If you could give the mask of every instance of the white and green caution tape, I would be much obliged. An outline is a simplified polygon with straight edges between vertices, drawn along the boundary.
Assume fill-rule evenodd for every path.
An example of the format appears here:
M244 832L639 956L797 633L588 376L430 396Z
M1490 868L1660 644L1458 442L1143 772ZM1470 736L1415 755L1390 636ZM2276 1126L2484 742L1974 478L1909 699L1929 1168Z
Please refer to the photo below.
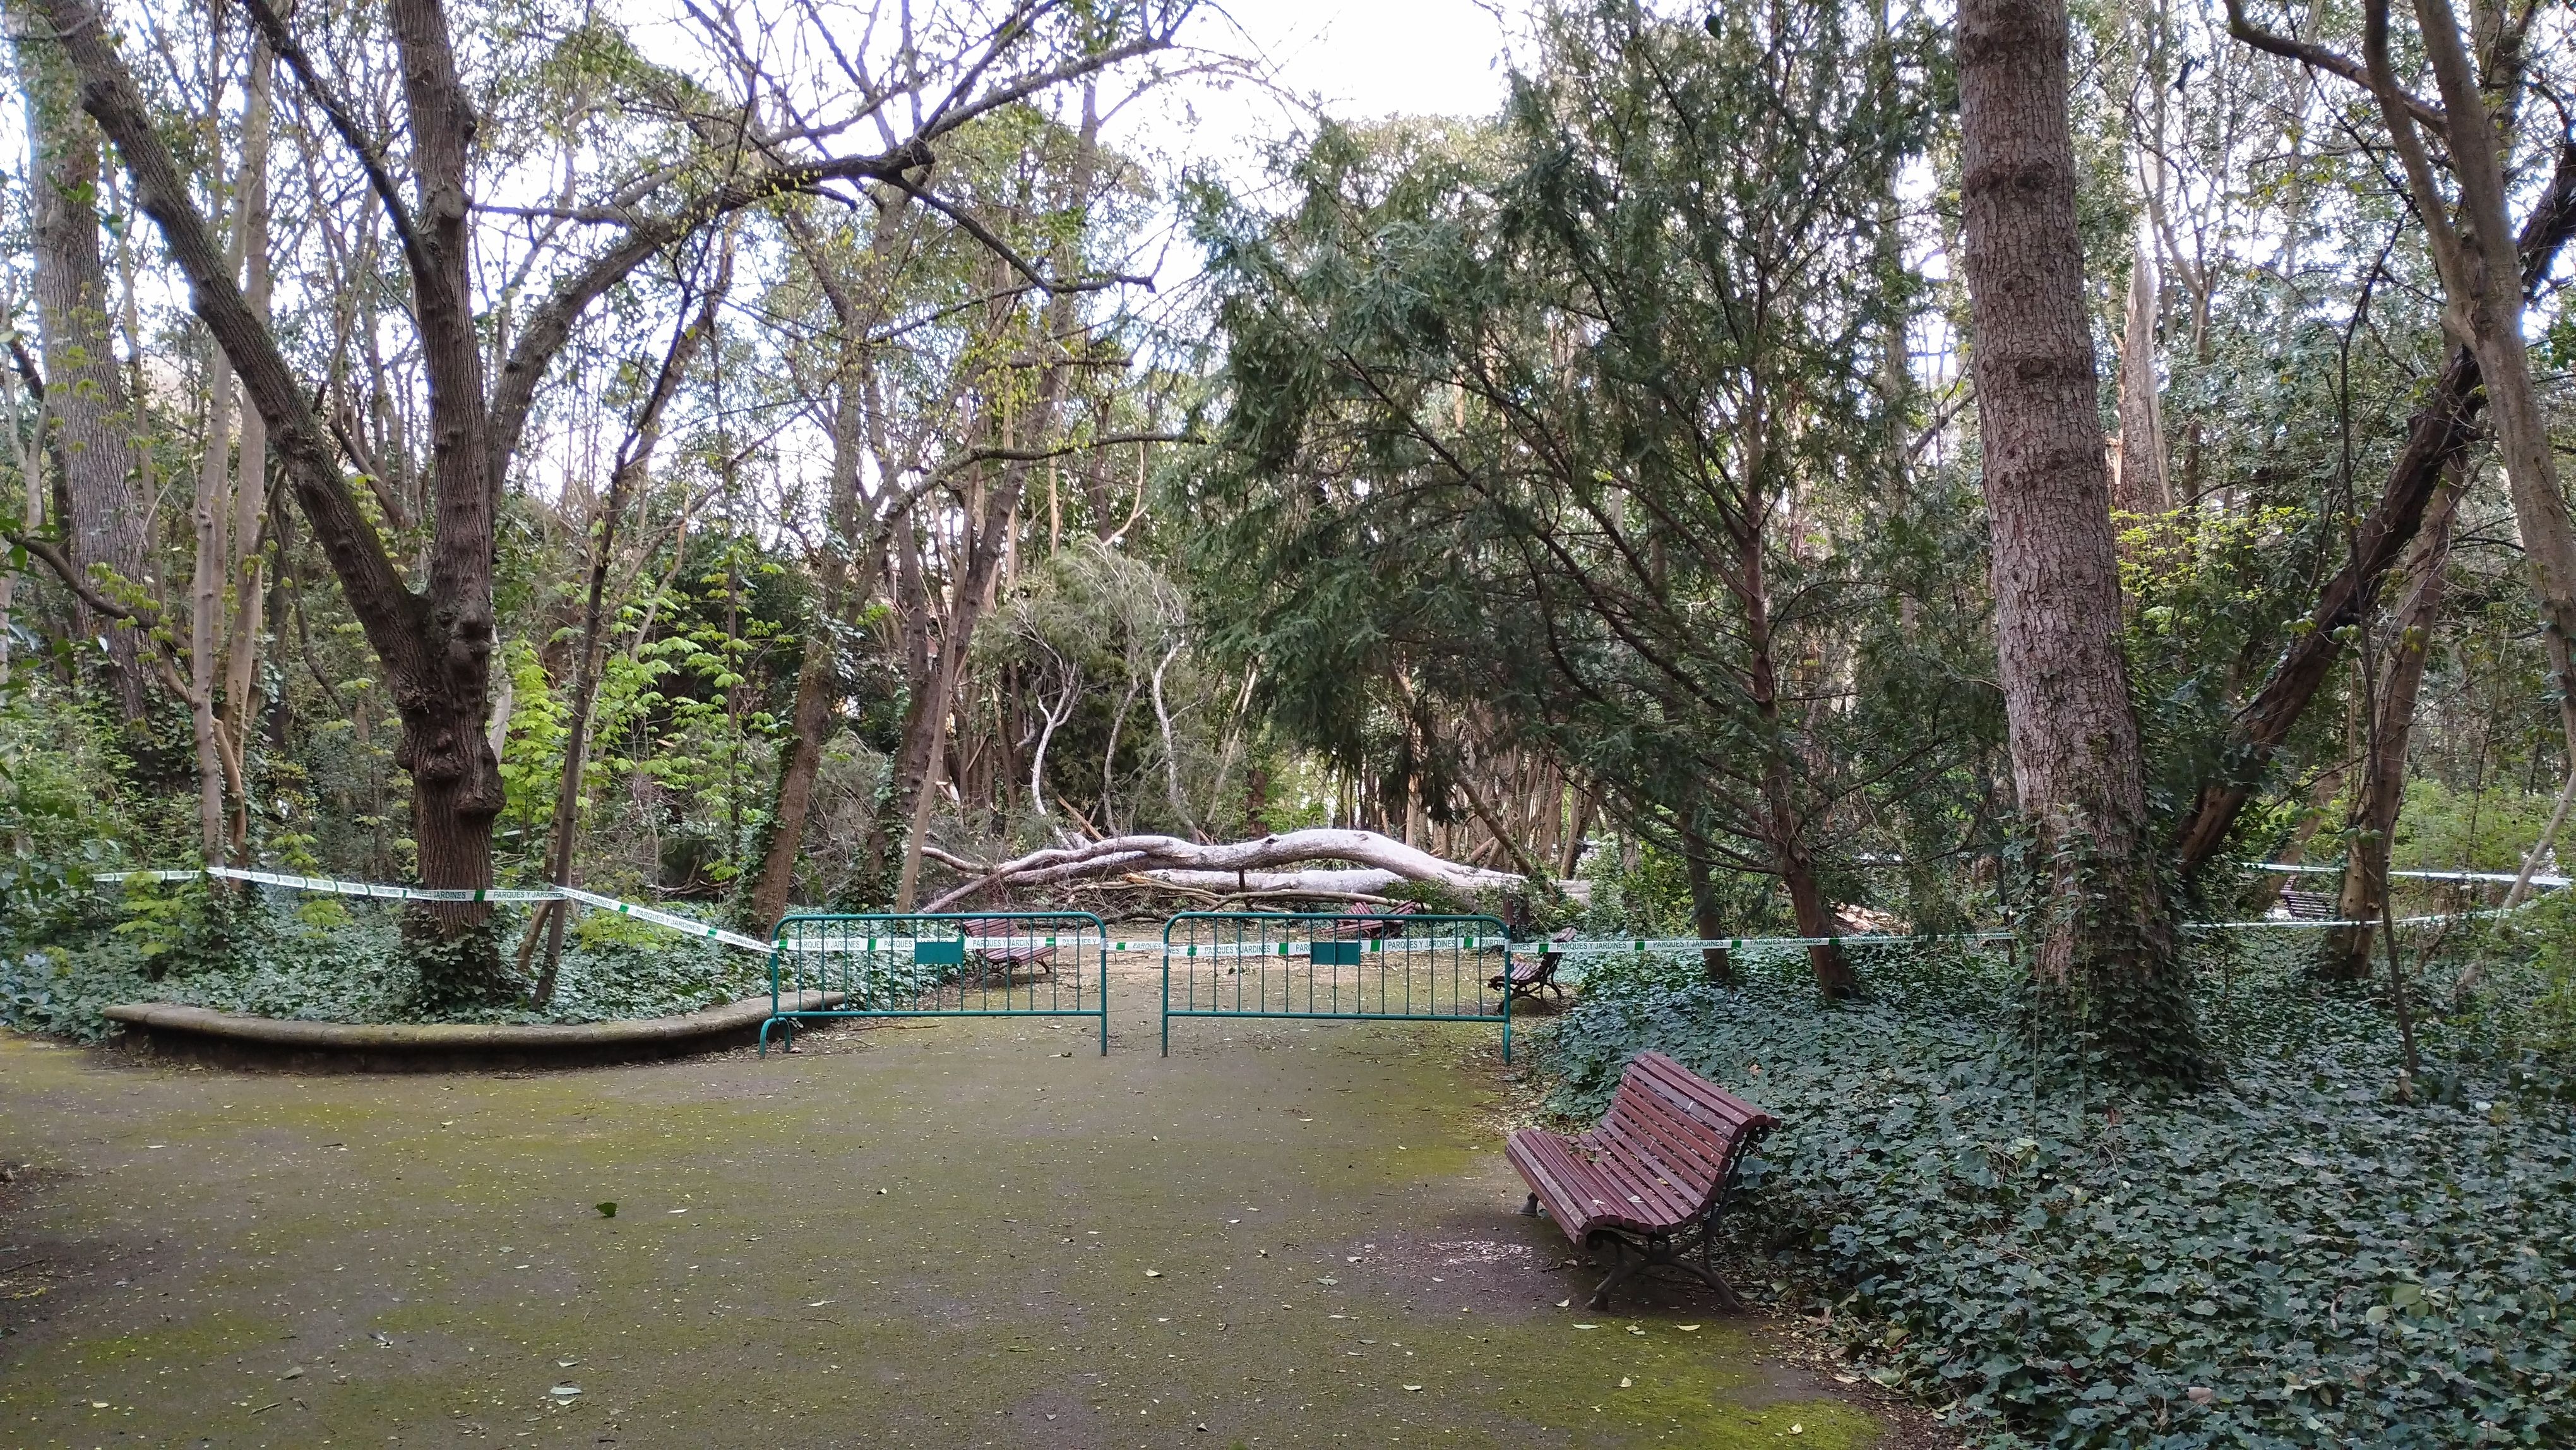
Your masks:
M2429 870L2397 869L2385 873L2392 878L2477 883L2511 884L2520 879L2515 873L2484 872L2467 870ZM2280 863L2250 863L2243 869L2252 874L2342 875L2346 867L2335 864ZM2533 875L2528 882L2532 888L2553 889L2571 884L2571 878L2561 875Z
M1859 934L1831 937L1632 938L1512 941L1477 936L1348 938L1237 943L1202 943L1117 939L1081 933L951 937L822 935L765 941L719 926L575 888L428 888L219 867L197 869L143 869L95 874L96 882L188 880L208 876L288 889L388 900L446 903L520 904L564 900L748 951L806 954L909 952L928 942L980 952L1034 948L1099 947L1111 952L1159 953L1168 959L1307 958L1318 943L1356 948L1362 956L1496 950L1515 956L1609 956L1757 948L1852 947L1947 941L1987 944L2013 941L2014 933L1990 931L1955 934ZM2255 920L2182 923L2184 931L2377 927L2376 921L2263 918ZM2513 907L2396 918L2394 926L2413 926L2505 916L2536 905L2537 897ZM2512 883L2511 873L2390 871L2393 878ZM2246 869L2265 873L2340 874L2341 866L2257 862ZM2529 884L2549 892L2571 883L2565 876L2533 876Z
M764 954L772 951L774 944L693 919L569 887L511 888L430 888L306 876L217 866L199 869L139 870L96 874L92 879L103 883L145 879L162 882L194 879L206 876L292 890L384 900L463 904L524 904L563 900L646 921L673 931Z
M745 950L767 953L774 949L774 944L703 922L570 887L563 887L544 894L593 908L646 921L683 934L702 937ZM530 899L544 899L533 894Z

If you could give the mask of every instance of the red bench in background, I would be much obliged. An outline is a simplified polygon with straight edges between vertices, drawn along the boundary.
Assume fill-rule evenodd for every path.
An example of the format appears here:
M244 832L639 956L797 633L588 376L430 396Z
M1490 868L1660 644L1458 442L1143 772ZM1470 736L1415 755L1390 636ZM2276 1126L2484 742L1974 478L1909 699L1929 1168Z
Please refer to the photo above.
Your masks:
M1027 922L1006 918L964 920L959 923L962 935L969 938L1000 939L1006 944L977 946L973 954L989 965L998 966L1005 982L1012 979L1020 967L1027 966L1051 976L1057 948L1046 943L1041 935L1028 935Z

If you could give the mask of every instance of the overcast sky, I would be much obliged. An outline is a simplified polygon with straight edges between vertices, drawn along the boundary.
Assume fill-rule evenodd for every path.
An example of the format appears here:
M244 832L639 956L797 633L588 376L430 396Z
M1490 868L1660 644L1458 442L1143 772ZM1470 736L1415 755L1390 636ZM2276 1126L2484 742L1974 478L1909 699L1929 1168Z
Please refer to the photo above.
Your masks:
M1266 68L1270 85L1184 80L1159 90L1113 121L1107 138L1168 178L1184 167L1209 167L1240 188L1259 184L1264 145L1312 129L1311 103L1337 119L1368 120L1394 115L1483 116L1498 112L1506 92L1504 15L1519 15L1526 0L1222 0L1196 17L1185 39L1198 50L1253 59ZM1197 251L1169 231L1159 231L1133 264L1154 273L1167 296L1197 272Z

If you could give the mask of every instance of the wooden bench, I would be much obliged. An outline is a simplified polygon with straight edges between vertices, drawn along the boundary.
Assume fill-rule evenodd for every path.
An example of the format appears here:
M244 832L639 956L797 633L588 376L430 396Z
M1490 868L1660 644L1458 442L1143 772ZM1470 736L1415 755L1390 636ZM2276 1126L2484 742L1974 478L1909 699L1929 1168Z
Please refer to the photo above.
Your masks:
M1589 1251L1609 1250L1617 1262L1589 1299L1591 1309L1605 1309L1614 1288L1647 1267L1674 1265L1707 1283L1730 1308L1742 1302L1712 1267L1710 1237L1746 1153L1779 1124L1777 1119L1686 1070L1664 1053L1640 1053L1625 1069L1608 1113L1596 1129L1570 1138L1538 1129L1517 1130L1507 1139L1506 1155L1531 1188L1523 1213L1546 1212L1573 1243Z
M2339 897L2332 893L2303 891L2284 886L2279 893L2279 900L2293 919L2326 921L2335 919L2339 908Z
M1507 958L1506 970L1488 980L1487 987L1507 993L1511 998L1535 1000L1542 991L1553 992L1561 1003L1568 993L1555 977L1563 954L1556 951L1543 951L1535 955L1515 954ZM1574 940L1576 929L1568 926L1551 935L1547 940L1552 946Z
M1400 934L1404 926L1402 919L1420 913L1419 903L1399 901L1383 907L1364 902L1355 904L1319 935L1336 940L1375 940Z
M1033 974L1052 975L1057 948L1044 942L1042 934L1027 936L1028 923L1022 919L994 918L960 921L961 934L969 938L1007 938L1010 944L1003 946L982 946L975 948L974 955L983 962L1000 968L1007 983L1023 965L1037 970Z

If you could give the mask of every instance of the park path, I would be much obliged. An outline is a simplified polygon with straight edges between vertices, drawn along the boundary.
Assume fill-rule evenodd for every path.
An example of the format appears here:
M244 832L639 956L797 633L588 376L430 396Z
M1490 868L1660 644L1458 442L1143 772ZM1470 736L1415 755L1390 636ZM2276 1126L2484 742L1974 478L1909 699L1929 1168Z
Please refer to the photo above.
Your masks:
M554 1073L403 1077L269 1075L151 1065L0 1032L0 1162L31 1164L0 1191L0 1441L16 1446L604 1445L641 1446L1829 1446L1910 1443L1833 1383L1767 1361L1759 1327L1676 1291L1599 1316L1557 1306L1590 1283L1545 1222L1525 1218L1494 1127L1502 1084L1487 1027L1190 1021L1157 1056L1152 972L1120 964L1108 1057L1078 1022L940 1022L810 1034L799 1051Z

